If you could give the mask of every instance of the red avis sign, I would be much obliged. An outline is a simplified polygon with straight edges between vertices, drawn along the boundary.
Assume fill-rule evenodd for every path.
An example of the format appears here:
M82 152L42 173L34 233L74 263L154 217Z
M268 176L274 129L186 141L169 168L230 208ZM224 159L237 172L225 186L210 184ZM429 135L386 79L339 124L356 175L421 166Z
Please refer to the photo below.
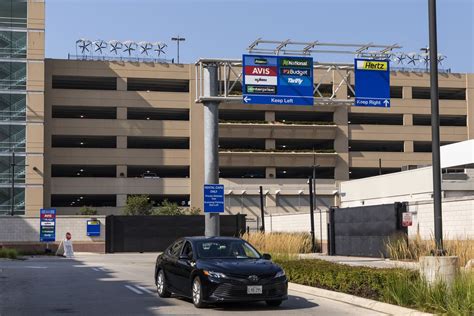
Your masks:
M277 76L277 67L272 67L252 66L245 66L245 75L252 75L271 76Z

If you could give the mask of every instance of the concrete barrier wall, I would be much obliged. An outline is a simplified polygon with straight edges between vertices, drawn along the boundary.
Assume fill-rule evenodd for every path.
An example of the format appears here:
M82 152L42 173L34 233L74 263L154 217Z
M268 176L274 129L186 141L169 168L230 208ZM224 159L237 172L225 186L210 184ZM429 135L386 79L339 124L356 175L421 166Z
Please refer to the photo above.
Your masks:
M40 221L39 217L18 216L0 216L0 246L10 247L26 251L40 251L45 248L45 244L40 242L39 232L40 230ZM50 248L54 251L60 243L65 237L66 232L72 233L72 239L75 251L105 252L105 216L93 216L101 222L101 235L96 237L91 237L87 236L87 220L91 220L91 216L57 216L56 221L56 243L51 243Z
M474 197L466 197L464 198L447 198L443 199L443 232L444 238L448 240L474 238ZM431 201L419 201L409 203L409 212L413 213L413 223L408 229L409 236L414 237L418 234L424 239L432 239L434 235L434 224L433 205ZM265 219L266 230L276 232L310 232L310 222L309 213L295 214L266 216ZM327 240L327 213L323 211L322 216L323 227L322 231L323 235L323 241ZM319 212L314 213L315 229L315 235L318 240L320 235L319 216Z
M443 229L443 235L446 240L458 239L474 239L474 199L470 196L469 198L459 199L461 198L444 199L442 205ZM413 215L413 225L408 228L409 236L413 237L419 234L424 239L431 239L434 235L434 226L433 203L429 201L427 202L415 202L409 203L409 210Z
M310 216L309 211L308 213L296 214L281 215L265 216L265 227L267 232L310 232L311 225L310 224ZM323 210L322 214L322 240L325 241L327 240L327 231L328 213ZM319 241L321 232L320 225L320 217L319 212L314 213L315 232L315 236Z

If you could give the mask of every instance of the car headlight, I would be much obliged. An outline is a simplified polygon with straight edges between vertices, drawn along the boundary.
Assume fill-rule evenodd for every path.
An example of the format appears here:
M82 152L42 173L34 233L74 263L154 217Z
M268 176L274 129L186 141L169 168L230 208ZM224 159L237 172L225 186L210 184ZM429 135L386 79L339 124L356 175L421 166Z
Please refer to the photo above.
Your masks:
M274 277L275 278L277 278L285 276L285 274L284 270L280 270L279 273L278 271Z
M227 276L225 274L218 272L204 270L203 272L206 276L218 279L222 278L226 278Z

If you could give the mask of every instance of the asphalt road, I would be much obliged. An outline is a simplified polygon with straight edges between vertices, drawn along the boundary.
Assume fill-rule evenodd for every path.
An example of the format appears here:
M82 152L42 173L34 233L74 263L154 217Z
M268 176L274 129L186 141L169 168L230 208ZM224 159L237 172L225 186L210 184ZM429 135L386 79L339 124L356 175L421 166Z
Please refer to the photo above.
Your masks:
M256 314L279 315L383 315L376 312L351 305L294 291L289 291L289 299L277 308L266 307L265 303L227 304L214 306L204 309L196 309L189 300L176 297L161 299L156 295L153 277L156 254L110 254L106 255L90 254L81 254L72 259L49 257L31 257L24 261L0 259L0 316L19 315L177 315L252 315Z

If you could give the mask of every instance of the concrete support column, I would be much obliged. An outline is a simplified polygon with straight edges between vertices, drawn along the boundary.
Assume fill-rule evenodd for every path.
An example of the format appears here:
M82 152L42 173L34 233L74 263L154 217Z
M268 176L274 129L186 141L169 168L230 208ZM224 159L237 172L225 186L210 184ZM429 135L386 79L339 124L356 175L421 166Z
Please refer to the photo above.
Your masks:
M126 194L117 194L116 197L116 204L117 208L122 208L122 209L126 206L127 196Z
M474 138L474 75L471 74L466 76L466 97L467 107L466 105L467 111L467 120L468 136L469 140Z
M116 174L117 177L124 177L126 178L128 176L127 171L127 166L125 165L117 165ZM124 175L121 175L122 174Z
M276 147L276 140L274 139L266 139L265 142L265 149L275 149Z
M117 90L120 91L127 91L127 78L119 77L117 79Z
M275 120L275 112L271 111L266 111L265 114L265 121L270 122L274 122Z
M338 156L336 160L335 173L335 180L349 180L349 157L348 142L349 138L348 117L348 107L344 105L339 105L336 109L334 113L334 120L337 126L336 135L334 142L334 148Z
M413 114L403 114L403 125L406 126L413 126Z
M276 178L276 168L272 167L267 167L266 170L266 178L272 179Z
M408 152L410 153L414 152L414 141L404 141L404 152Z
M402 98L405 99L412 99L412 87L410 86L404 86L402 89Z
M449 286L453 283L455 278L459 271L458 264L458 260L459 260L457 256L426 256L420 258L420 273L423 278L429 283L427 284L433 285L438 282L443 282Z
M125 107L117 107L117 119L122 120L126 120L127 118L127 108Z
M117 136L117 148L124 149L128 148L127 147L127 136Z

